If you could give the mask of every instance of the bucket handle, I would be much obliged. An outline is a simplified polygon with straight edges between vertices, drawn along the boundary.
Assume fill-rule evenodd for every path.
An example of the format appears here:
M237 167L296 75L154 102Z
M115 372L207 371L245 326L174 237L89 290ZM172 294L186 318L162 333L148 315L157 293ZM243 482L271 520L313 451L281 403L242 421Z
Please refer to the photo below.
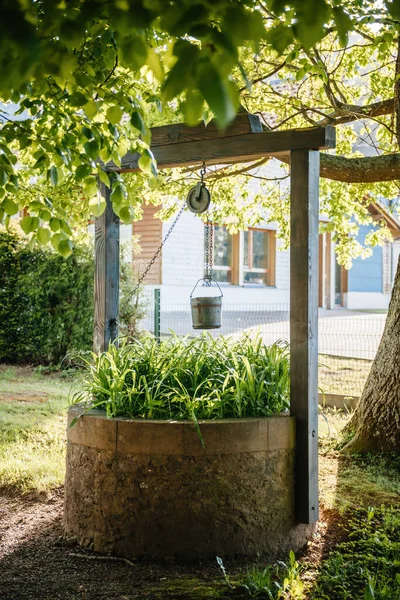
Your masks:
M211 281L215 282L217 286L220 293L220 297L223 297L223 293L218 283L215 279L211 277L206 277L208 278L202 277L204 278L200 278L196 283L190 295L190 299L192 299L193 295L194 292L196 288L200 281L209 282L207 286L211 286Z

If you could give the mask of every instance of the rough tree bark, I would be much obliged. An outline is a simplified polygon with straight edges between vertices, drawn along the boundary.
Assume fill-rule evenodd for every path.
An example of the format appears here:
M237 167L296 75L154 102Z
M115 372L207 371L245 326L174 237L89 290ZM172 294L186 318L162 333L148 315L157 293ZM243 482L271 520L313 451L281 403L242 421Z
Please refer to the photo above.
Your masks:
M400 259L397 270L384 331L379 347L363 392L352 419L347 427L348 431L355 431L354 437L345 447L344 451L355 452L400 452L400 446Z
M369 375L360 399L353 416L347 427L348 432L354 432L354 436L345 447L345 452L400 452L400 258L398 265L385 326L381 341ZM396 75L394 85L394 116L396 137L400 146L400 36L397 45Z

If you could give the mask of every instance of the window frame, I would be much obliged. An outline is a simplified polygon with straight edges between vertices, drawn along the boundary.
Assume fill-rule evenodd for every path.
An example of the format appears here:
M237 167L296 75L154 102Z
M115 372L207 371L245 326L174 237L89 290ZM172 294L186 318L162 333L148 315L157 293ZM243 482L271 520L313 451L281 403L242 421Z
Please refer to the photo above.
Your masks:
M234 278L234 269L235 259L234 255L235 251L234 236L228 232L225 226L214 223L213 250L213 262L212 271L218 271L228 273L228 281L218 281L218 284L227 285L235 285ZM232 239L231 240L232 247L231 248L231 265L226 266L224 265L215 265L215 250L216 246L215 239L215 227L219 227L223 228ZM204 256L204 265L205 263L205 254Z
M230 234L224 225L214 224L214 227L221 227L226 230L231 239L232 246L231 255L231 264L226 266L213 264L213 271L225 272L229 281L217 282L223 286L236 285L242 287L252 287L256 288L265 287L276 287L276 231L272 229L252 227L246 230L249 234L250 244L252 247L252 231L261 231L268 234L268 268L248 268L244 264L244 230L236 234ZM267 274L268 283L259 284L244 281L244 274L249 271L259 273ZM215 249L216 245L214 235L214 259L215 257ZM204 265L205 263L205 253L204 255Z
M246 230L248 234L248 265L244 264L244 231L243 234L243 263L242 267L243 279L243 286L260 287L273 287L277 284L275 280L276 274L276 232L277 231L265 228L257 228L253 227ZM268 248L267 261L267 268L253 267L253 263L254 259L253 254L253 232L257 232L260 231L267 234L267 244ZM245 281L245 274L249 272L264 274L267 274L267 283L262 284Z

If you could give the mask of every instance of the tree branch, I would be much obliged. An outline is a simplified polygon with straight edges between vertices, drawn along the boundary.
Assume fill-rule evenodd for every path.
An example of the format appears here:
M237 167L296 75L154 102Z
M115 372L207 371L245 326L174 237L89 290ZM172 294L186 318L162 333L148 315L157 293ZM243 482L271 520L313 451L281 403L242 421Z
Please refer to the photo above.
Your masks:
M387 181L400 180L400 153L395 154L383 155L369 157L364 157L348 158L340 156L321 154L320 169L321 177L338 181L349 183L370 183Z
M347 183L375 183L379 182L400 180L400 153L367 157L362 157L350 158L326 154L321 153L320 162L320 176L324 178ZM286 164L290 164L290 154L277 156L278 159Z
M255 85L257 83L261 82L277 73L278 72L285 66L286 66L286 60L283 61L283 62L278 65L273 69L269 72L251 81L251 85ZM240 89L239 88L239 93L241 93L246 90L247 90L247 86L245 86Z
M342 104L340 107L338 107L322 121L319 124L319 126L324 126L328 124L335 125L349 123L364 118L371 118L384 115L393 114L394 110L394 98L381 101L364 106Z

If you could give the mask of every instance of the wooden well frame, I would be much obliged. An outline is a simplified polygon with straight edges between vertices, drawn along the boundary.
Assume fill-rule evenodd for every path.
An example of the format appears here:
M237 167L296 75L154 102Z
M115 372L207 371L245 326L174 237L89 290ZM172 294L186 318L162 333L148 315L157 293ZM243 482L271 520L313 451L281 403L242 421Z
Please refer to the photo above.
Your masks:
M227 130L221 131L213 124L191 128L181 124L153 128L151 149L160 169L193 165L237 163L268 157L290 156L291 183L290 200L290 350L291 372L290 395L291 400L290 413L296 420L295 498L297 522L311 524L318 520L318 273L318 253L320 150L335 148L335 129L331 126L317 128L269 132L263 130L258 117L246 114L239 116ZM94 351L102 351L118 336L119 278L119 220L113 211L110 197L111 189L100 183L101 194L106 200L106 210L95 222L95 304ZM107 170L120 173L138 171L139 154L128 153L122 160L121 167L108 162Z

